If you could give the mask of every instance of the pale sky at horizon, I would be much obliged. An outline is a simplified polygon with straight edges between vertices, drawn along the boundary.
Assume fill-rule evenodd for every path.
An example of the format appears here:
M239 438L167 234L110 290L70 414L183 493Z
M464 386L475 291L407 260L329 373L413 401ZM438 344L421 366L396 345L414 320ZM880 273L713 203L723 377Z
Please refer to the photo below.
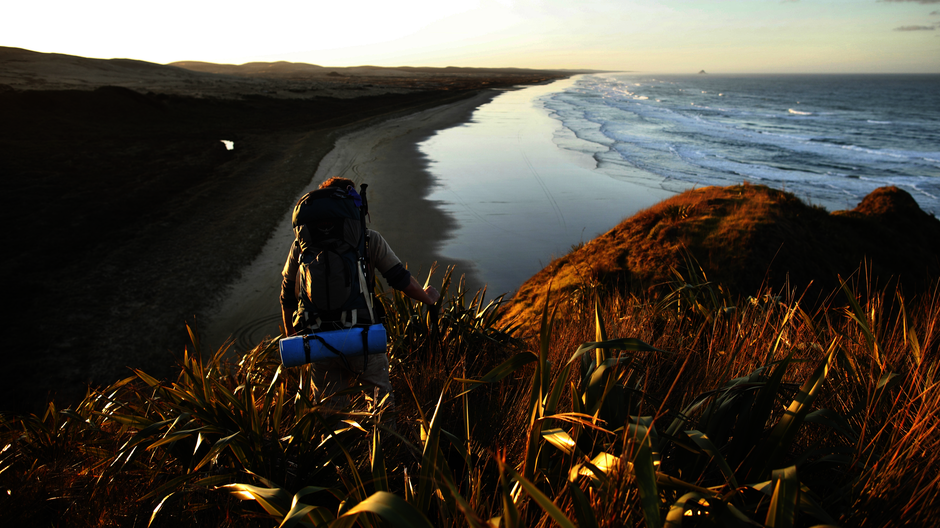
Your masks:
M240 64L245 62L285 60L331 66L444 66L597 69L691 74L703 69L711 73L940 73L940 0L509 0L443 1L439 0L363 1L311 1L283 0L218 2L167 0L155 4L124 0L33 0L3 7L0 45L96 58L129 58L161 63L185 60Z

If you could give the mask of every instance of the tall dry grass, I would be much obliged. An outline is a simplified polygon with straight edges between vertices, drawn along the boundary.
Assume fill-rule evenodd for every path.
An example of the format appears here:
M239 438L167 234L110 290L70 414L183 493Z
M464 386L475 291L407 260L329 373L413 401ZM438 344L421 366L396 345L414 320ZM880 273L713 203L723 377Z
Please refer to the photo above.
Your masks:
M72 408L60 409L51 402L44 416L4 416L0 462L0 511L5 525L232 526L658 526L929 526L940 513L938 340L939 292L908 300L898 291L879 290L864 280L849 281L822 306L809 311L794 292L762 291L747 299L733 300L701 274L679 276L656 298L638 298L587 283L566 298L548 298L530 339L497 327L499 300L487 302L483 291L472 295L459 282L441 307L429 309L392 291L382 295L389 317L391 372L398 403L394 423L381 405L372 411L357 390L344 410L312 397L310 367L285 369L278 362L275 339L232 361L223 349L203 359L197 344L182 357L175 380L156 380L143 372L96 391ZM449 270L443 277L444 290L453 279Z

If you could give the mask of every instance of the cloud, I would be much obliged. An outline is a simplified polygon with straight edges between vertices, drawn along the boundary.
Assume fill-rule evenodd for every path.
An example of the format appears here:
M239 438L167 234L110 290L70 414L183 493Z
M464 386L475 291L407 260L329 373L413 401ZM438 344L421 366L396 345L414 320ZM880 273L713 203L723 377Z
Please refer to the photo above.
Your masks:
M894 31L932 31L936 27L932 26L908 25L910 26L903 26L895 28Z

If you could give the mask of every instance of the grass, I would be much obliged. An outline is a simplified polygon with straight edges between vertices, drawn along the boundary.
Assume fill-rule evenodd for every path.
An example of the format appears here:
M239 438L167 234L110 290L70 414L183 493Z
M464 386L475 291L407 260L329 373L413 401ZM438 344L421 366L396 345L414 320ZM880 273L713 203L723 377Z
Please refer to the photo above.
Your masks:
M819 306L825 296L839 289L838 275L848 276L865 260L875 277L894 282L879 287L896 289L897 279L902 277L909 292L928 290L940 274L936 240L940 238L940 221L923 212L909 194L899 188L885 187L872 192L854 210L831 212L804 204L792 194L759 185L744 185L699 188L681 193L636 214L572 252L553 261L519 288L505 318L518 324L536 320L550 285L558 298L567 298L584 288L617 290L654 287L674 280L673 269L687 270L686 276L701 271L726 294L745 297L772 285L802 292L804 305ZM694 265L688 265L689 253L698 258ZM643 294L650 299L655 291Z
M108 387L90 390L81 403L63 410L51 401L43 415L3 416L0 444L0 510L4 526L551 526L929 526L940 516L940 378L940 290L909 300L895 290L877 290L863 280L849 280L818 308L808 310L792 292L761 291L736 301L702 275L675 275L661 295L643 298L585 281L575 290L545 295L529 338L499 324L499 299L487 303L484 291L471 295L459 282L439 308L429 309L392 291L381 296L389 315L391 375L397 396L396 426L379 410L368 412L360 394L341 412L312 397L310 367L282 368L274 339L233 360L224 349L205 355L196 343L181 357L175 379L158 380L141 371ZM453 279L449 269L443 276L442 292Z

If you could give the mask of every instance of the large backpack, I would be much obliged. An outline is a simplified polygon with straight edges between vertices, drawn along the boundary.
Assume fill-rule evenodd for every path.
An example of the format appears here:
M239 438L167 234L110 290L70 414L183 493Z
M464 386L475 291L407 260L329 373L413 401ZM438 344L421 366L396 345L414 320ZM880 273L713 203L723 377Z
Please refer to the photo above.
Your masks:
M295 241L301 249L295 293L298 299L298 307L294 315L294 327L307 331L326 330L368 325L376 321L373 310L371 279L367 279L366 246L367 242L364 218L364 203L365 185L362 185L362 196L353 189L326 188L313 191L304 196L294 208L292 219Z

